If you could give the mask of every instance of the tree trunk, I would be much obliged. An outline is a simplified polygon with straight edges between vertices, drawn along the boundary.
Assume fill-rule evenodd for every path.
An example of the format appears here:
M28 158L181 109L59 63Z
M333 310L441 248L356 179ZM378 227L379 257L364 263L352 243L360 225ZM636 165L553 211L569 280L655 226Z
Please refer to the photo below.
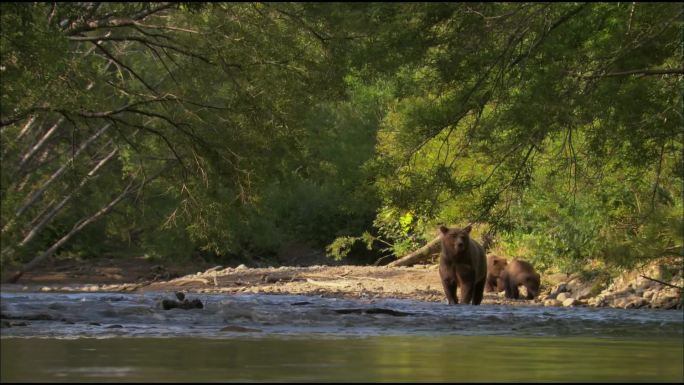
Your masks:
M410 266L428 260L430 256L441 249L440 237L438 236L424 246L417 250L401 258L394 261L386 266L392 267L403 266Z
M57 130L62 122L64 121L64 118L60 118L43 136L27 153L23 155L17 168L15 174L16 175L20 173L26 164L35 154L47 141ZM28 128L32 123L36 119L32 117L29 122L25 128ZM25 133L25 130L22 130L22 133Z
M51 246L48 250L39 255L25 265L8 280L9 283L16 283L24 273L34 268L43 261L51 256L58 249L62 246L85 227L111 212L113 208L129 194L133 191L135 179L133 179L126 187L121 194L120 194L108 204L89 217L81 220L75 224L71 231L65 235ZM144 180L139 184L139 188L143 188L145 184L157 178L168 167L164 167L153 176Z
M110 212L114 207L117 204L126 197L133 187L134 181L133 179L121 194L120 194L106 206L101 209L91 216L82 220L75 224L71 231L65 235L44 252L36 257L24 266L8 280L11 283L16 283L21 276L27 271L32 269L44 260L51 256L57 249L63 245L76 234L89 224L97 220Z
M32 127L36 120L35 114L34 116L31 116L27 122L21 130L17 136L16 141L20 141L22 137L27 134Z
M35 237L51 220L76 194L97 172L102 167L110 160L111 160L118 151L118 149L113 149L106 157L99 161L96 165L79 184L76 188L75 188L54 207L41 219L37 225L32 228L21 242L20 241L19 247L23 247Z
M62 174L78 155L85 150L88 146L112 125L108 124L94 134L84 142L82 144L73 156L54 173L50 177L40 188L32 193L26 200L23 205L19 208L15 214L15 218L21 216L23 212L36 202L36 201L51 184L53 182Z

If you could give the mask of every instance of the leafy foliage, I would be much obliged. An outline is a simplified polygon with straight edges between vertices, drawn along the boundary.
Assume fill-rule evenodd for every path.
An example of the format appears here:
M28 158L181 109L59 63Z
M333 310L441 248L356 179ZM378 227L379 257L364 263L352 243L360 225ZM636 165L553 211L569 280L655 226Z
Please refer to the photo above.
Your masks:
M682 255L682 148L682 4L668 3L68 3L5 3L1 4L0 70L3 91L0 96L2 266L22 264L69 236L56 253L81 256L136 253L180 260L196 254L255 261L273 257L284 244L303 244L326 251L336 259L352 257L361 247L380 255L402 256L433 239L437 225L475 223L497 234L499 252L533 261L540 269L582 270L591 259L622 267L665 254ZM72 233L87 218L99 219Z

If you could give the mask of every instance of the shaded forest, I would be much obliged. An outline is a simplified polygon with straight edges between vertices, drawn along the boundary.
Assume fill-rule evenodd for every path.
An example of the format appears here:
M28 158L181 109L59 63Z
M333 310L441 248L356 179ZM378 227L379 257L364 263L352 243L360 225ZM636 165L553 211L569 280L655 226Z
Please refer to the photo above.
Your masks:
M0 10L1 269L30 269L53 257L86 258L140 255L180 261L200 256L225 263L236 260L270 264L284 245L303 245L326 252L330 258L369 263L403 256L433 239L440 224L475 225L474 236L493 235L497 252L530 260L540 270L555 269L566 272L629 267L661 256L682 256L683 213L683 3L1 3Z

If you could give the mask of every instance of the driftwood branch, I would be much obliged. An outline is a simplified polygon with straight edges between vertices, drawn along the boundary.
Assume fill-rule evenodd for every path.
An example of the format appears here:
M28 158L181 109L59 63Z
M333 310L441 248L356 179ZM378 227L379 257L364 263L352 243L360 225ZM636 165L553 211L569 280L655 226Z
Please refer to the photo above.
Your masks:
M410 266L420 262L428 260L430 256L441 249L440 237L438 236L424 246L417 250L401 258L394 261L386 266L392 267L403 266Z
M642 277L649 280L660 283L667 286L679 289L680 290L684 289L684 287L682 287L665 282L654 278L648 277L644 275L641 275L641 278Z

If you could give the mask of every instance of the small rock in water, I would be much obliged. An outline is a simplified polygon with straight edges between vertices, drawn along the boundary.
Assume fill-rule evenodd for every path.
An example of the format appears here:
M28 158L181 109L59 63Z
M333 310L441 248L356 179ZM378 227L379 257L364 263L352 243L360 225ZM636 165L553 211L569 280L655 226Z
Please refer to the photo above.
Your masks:
M543 302L544 306L561 306L562 304L562 302L556 299L548 299Z
M162 307L164 310L168 310L173 308L178 307L178 301L166 299L163 299L161 302Z
M260 329L256 329L250 328L234 325L230 325L221 329L221 331L236 332L261 332L261 330Z
M169 310L173 308L190 309L198 308L201 309L203 308L203 304L200 299L195 299L191 300L185 299L183 301L179 301L167 299L163 299L161 303L163 310Z
M185 297L184 293L180 292L176 292L175 294L179 301L183 301L185 298Z
M395 316L405 316L412 315L412 313L397 311L392 309L376 308L370 308L366 309L334 309L335 312L341 314L385 314Z
M303 301L299 302L295 302L290 305L292 306L298 306L311 304L311 302L306 301Z

